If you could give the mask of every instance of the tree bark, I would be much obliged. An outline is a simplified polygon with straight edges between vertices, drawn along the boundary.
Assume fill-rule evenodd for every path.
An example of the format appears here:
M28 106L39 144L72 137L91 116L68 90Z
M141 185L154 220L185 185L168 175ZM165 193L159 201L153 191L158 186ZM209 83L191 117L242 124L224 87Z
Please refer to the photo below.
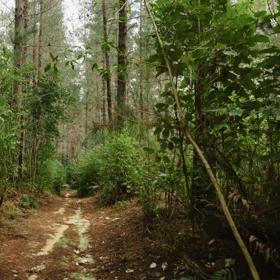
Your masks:
M117 81L117 117L118 125L120 125L124 122L125 118L124 117L126 114L125 110L126 104L127 77L127 0L119 0L119 21L118 44L118 58Z
M102 81L102 123L104 127L106 124L106 82L103 78ZM104 60L103 62L103 67L104 65Z
M38 64L37 69L38 71L37 76L39 77L42 71L42 43L43 25L43 0L40 0L39 5L39 28L38 45Z
M25 21L24 17L25 11L25 0L16 0L15 3L15 26L14 47L14 62L15 68L18 72L21 68L23 63L23 45L24 31ZM20 108L20 98L22 91L22 86L21 82L16 79L14 82L12 100L11 105L12 109L16 111Z
M37 70L38 64L38 40L37 21L37 1L35 0L33 0L33 21L34 29L33 34L33 38L32 57L32 62L34 70L33 71L33 82L32 80L33 85L35 85L37 81L37 77L38 69Z
M144 75L143 62L144 64L143 53L143 27L144 13L144 9L143 0L140 0L140 30L139 35L140 33L139 44L140 71L139 90L140 116L140 118L143 122L144 116L144 103L143 96L144 88L143 90Z
M111 80L111 74L110 63L109 50L106 45L104 48L103 46L103 52L105 60L105 65L107 74L106 77L106 81L107 99L107 110L109 121L111 124L112 122L112 99ZM107 24L107 20L106 5L105 0L102 0L102 8L103 28L103 37L104 43L108 43L108 37Z
M27 54L26 38L28 29L28 0L15 0L15 26L14 49L14 64L18 75L20 76L22 75L21 70L23 65L26 64ZM24 143L25 134L23 124L23 117L20 111L22 108L22 97L23 85L21 79L16 78L14 82L11 107L17 115L18 113L18 120L20 129L19 134L19 143L17 155L16 154L17 162L18 173L16 179L22 178L23 172L23 165Z

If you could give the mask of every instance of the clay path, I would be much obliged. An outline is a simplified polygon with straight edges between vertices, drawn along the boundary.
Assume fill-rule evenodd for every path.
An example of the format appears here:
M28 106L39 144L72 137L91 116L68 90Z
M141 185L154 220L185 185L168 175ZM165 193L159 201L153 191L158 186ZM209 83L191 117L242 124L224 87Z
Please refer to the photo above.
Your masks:
M149 266L155 259L147 252L143 238L142 212L136 202L125 203L109 208L100 207L96 198L77 199L72 192L65 192L64 197L48 199L44 206L10 222L0 230L0 280L94 280L157 279L166 279L160 266L150 271Z

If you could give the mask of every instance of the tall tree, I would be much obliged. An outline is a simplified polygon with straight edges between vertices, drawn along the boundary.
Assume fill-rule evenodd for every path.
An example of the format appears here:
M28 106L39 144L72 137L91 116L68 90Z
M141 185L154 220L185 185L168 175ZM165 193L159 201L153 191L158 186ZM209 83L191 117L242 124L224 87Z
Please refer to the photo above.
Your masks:
M141 120L143 121L144 115L144 102L143 91L144 75L144 71L143 62L144 64L143 57L143 30L144 12L144 8L143 0L140 0L140 19L139 42L139 54L140 72L139 89L140 115Z
M37 22L37 18L38 4L37 0L33 0L32 6L33 22L33 29L32 48L32 62L34 71L33 72L33 80L32 82L34 86L36 83L38 71L37 69L38 65L38 39Z
M14 65L16 70L19 77L22 75L22 67L27 61L27 48L26 41L27 43L28 19L28 8L29 0L15 0L15 15L14 50ZM22 98L23 85L21 79L16 78L14 81L13 93L12 98L12 108L17 116L19 116L19 132L19 144L16 159L18 166L17 179L21 178L23 174L23 169L24 139L25 131L24 133L23 117L21 113L22 102Z
M14 61L15 69L20 70L22 66L23 62L23 49L24 31L26 23L25 22L26 8L27 10L26 4L26 0L16 0L15 3L15 22L14 43ZM22 91L22 87L21 83L17 80L15 80L14 84L12 100L12 108L17 110L20 106L20 96Z
M107 22L107 18L106 5L105 0L102 0L102 8L103 28L103 39L104 41L102 47L104 55L105 64L106 72L106 82L107 102L107 108L109 121L111 124L112 120L112 99L111 80L111 75L110 62L109 51L110 49L108 39Z
M119 0L119 19L118 42L118 57L117 80L117 116L118 124L121 124L124 120L125 111L127 87L127 21L128 23L127 16L127 0Z
M38 72L38 76L39 76L42 69L42 45L43 27L43 0L40 0L39 5L39 28L38 45L38 64L37 68Z

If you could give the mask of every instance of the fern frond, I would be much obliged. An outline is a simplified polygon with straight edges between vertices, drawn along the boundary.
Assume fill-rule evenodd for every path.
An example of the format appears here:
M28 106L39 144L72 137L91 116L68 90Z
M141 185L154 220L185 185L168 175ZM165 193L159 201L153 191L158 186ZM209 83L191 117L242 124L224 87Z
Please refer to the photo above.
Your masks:
M238 280L236 273L234 269L235 268L225 268L220 270L215 273L214 274L210 279L211 280Z

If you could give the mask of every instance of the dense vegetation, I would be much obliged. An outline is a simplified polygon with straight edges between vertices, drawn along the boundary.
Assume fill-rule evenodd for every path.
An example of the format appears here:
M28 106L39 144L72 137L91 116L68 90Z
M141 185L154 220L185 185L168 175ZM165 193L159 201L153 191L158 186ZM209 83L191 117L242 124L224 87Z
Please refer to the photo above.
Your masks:
M5 194L14 188L26 188L32 191L52 190L58 193L66 183L77 189L79 197L100 193L104 206L137 196L150 225L164 218L169 222L182 219L187 221L193 236L200 234L209 239L233 240L236 236L213 185L215 179L221 190L239 231L264 280L279 275L280 258L279 251L280 221L279 217L280 181L280 57L278 1L174 0L137 1L129 5L130 1L90 1L82 6L81 14L85 15L84 33L79 39L83 46L70 48L65 35L60 4L53 10L52 0L45 4L40 1L16 0L16 7L23 7L22 15L16 9L16 18L27 17L26 22L16 19L13 39L1 41L0 67L0 203L4 201ZM244 269L240 261L240 268L219 271L210 279L226 279L228 273L247 279L254 268ZM191 279L204 276L196 273ZM232 254L238 256L238 246ZM28 48L31 40L34 48ZM213 250L213 254L224 254Z

